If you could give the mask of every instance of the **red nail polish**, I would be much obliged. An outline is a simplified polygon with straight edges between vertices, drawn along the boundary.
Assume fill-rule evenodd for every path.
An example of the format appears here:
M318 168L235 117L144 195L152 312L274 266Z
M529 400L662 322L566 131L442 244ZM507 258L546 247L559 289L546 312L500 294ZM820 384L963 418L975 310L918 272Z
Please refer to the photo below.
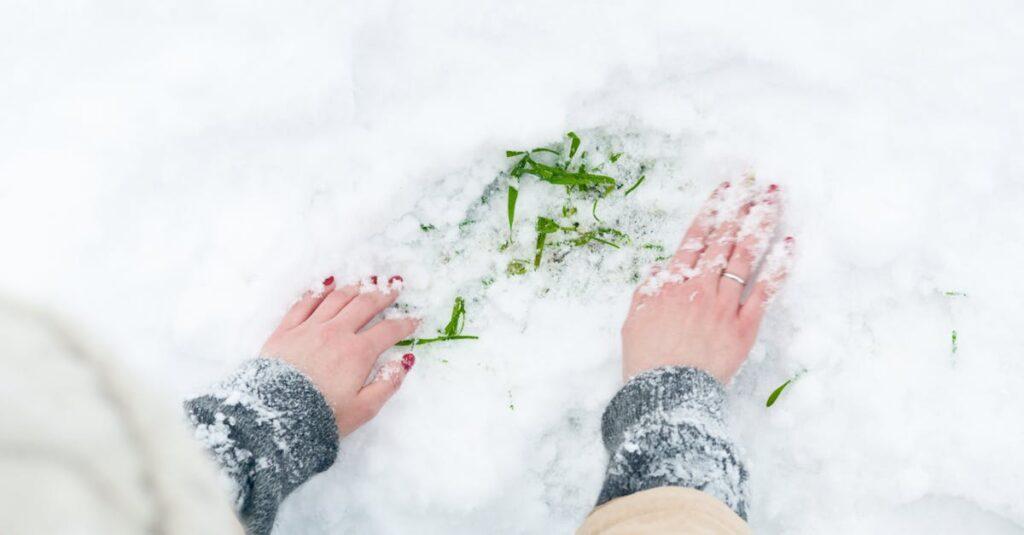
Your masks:
M771 184L768 189L769 192L774 192L778 190L779 188L780 187L776 184Z
M370 281L372 285L377 285L378 283L378 277L375 275L374 275L370 277Z
M391 284L395 282L395 281L404 282L404 279L399 275L395 275L391 277L390 276L388 283Z
M785 243L791 245L795 242L795 238L791 236L789 236L784 239Z
M731 182L727 181L725 181L722 186L724 188L722 189L727 189L731 187Z
M334 276L331 276L323 280L323 286L329 286L334 283Z
M413 353L408 353L403 355L401 363L405 371L409 371L415 363L415 357Z

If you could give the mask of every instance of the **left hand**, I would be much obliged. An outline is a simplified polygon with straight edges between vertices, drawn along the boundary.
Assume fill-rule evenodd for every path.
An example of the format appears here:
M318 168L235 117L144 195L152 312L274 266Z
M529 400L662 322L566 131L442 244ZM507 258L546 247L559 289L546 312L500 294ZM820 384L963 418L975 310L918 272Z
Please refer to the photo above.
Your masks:
M368 329L362 330L366 325L395 301L402 286L402 277L392 276L385 285L379 285L375 276L367 282L335 288L333 276L327 279L321 292L308 292L289 310L261 349L260 356L282 359L306 374L326 399L334 413L340 435L345 436L373 418L396 391L415 362L415 357L409 352L399 361L388 362L379 371L374 381L366 383L374 364L382 353L413 333L420 322L417 318L384 319Z

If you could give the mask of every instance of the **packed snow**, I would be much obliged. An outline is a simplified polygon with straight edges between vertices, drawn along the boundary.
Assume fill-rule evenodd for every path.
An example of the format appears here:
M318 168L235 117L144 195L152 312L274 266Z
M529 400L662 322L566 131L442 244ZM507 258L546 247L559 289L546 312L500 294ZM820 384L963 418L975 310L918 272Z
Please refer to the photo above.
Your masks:
M646 163L646 180L628 197L602 201L597 214L647 241L672 248L715 184L755 174L760 184L779 183L785 203L780 234L796 236L796 263L729 395L729 427L746 454L751 474L750 522L757 533L1024 533L1024 360L1019 356L1024 230L1024 6L1016 2L412 2L80 2L53 4L16 0L0 5L0 289L76 317L170 403L214 382L258 349L292 299L324 278L403 275L402 312L424 316L423 337L445 324L455 296L466 297L465 332L481 338L417 346L417 364L379 418L343 441L338 464L290 497L279 521L280 533L566 533L576 527L595 501L606 461L599 437L599 414L620 383L618 331L638 275L655 261L640 248L587 245L515 277L504 269L515 250L498 250L508 231L503 189L479 201L512 162L503 151L560 143L569 130L624 152L621 173ZM535 217L557 206L561 194L533 180L520 189L514 243L529 246ZM774 388L799 374L769 409L764 403Z

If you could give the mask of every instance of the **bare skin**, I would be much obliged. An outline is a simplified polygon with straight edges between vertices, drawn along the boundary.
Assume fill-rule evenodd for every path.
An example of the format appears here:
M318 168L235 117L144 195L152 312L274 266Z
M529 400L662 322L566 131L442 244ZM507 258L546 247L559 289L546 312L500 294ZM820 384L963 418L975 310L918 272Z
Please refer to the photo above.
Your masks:
M372 382L366 383L376 361L382 353L413 333L420 322L417 318L385 319L366 329L367 325L396 300L402 284L402 277L394 276L385 284L379 285L375 276L360 284L335 287L333 276L327 279L321 292L308 292L289 310L263 347L260 354L268 358L280 358L305 373L324 396L334 412L340 435L345 436L373 418L397 390L416 360L411 353L404 355L401 361L392 361L383 365Z
M622 330L623 358L623 374L625 380L643 371L665 366L688 366L704 370L726 385L746 359L756 337L766 306L785 278L787 261L792 254L794 240L790 236L775 245L757 279L750 280L765 254L779 218L780 199L778 186L772 185L766 188L736 187L724 182L715 191L697 216L668 264L639 287L635 294ZM750 287L749 296L741 302L746 285L722 276L723 270L745 280Z

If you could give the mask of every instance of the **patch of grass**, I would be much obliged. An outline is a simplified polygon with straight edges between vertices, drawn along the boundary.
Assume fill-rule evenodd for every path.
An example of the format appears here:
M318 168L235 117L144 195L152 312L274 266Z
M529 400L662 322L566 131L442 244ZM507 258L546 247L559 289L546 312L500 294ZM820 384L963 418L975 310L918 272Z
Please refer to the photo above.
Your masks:
M510 258L505 270L507 276L520 276L529 273L530 266L538 270L546 254L553 248L560 248L553 256L560 261L567 249L597 245L618 249L632 244L632 240L625 232L604 223L598 215L598 203L614 192L623 190L624 184L615 178L599 172L608 162L615 164L623 155L620 151L605 158L599 157L593 166L580 136L570 130L562 143L525 150L506 150L505 157L516 158L505 175L507 182L495 181L485 189L475 206L490 207L492 202L504 188L507 193L505 209L508 226L508 238L496 247L501 253L508 252ZM514 229L523 181L530 177L540 182L565 188L566 200L560 210L561 214L540 215L535 219L535 237L532 252L527 244L517 245L513 243ZM463 334L466 315L465 300L460 295L455 300L448 323L437 331L437 336L402 340L397 346L413 346L445 341L478 339L475 335ZM481 220L481 214L472 209L457 225L463 236L468 228ZM582 202L591 202L590 214L599 225L583 224L577 205ZM637 181L624 191L624 197L633 191L646 179L641 175ZM496 281L493 275L481 278L481 286L486 289ZM437 229L432 223L420 223L421 232L432 232Z
M581 197L591 201L591 215L596 222L604 223L598 214L598 203L612 192L624 186L616 178L594 172L604 165L588 170L587 151L581 151L582 139L574 132L567 132L568 148L563 144L561 151L548 147L542 147L529 150L507 150L505 156L518 158L508 172L509 177L507 214L511 235L519 193L518 182L529 175L542 182L565 187L569 201L561 207L561 219L569 224L559 224L553 216L538 216L535 227L536 237L534 242L533 261L534 270L540 267L546 249L554 246L565 247L580 247L592 244L599 244L619 249L631 242L630 237L618 229L608 226L585 229L577 219L577 208L573 206L572 199ZM508 266L507 272L511 275L522 275L524 266L519 260L513 260ZM642 176L622 194L627 195L644 182L646 176ZM556 233L565 234L564 238L557 242L551 242L551 235ZM620 151L608 157L608 161L614 163L623 155ZM512 243L508 242L498 248L503 251Z
M951 350L952 354L956 354L958 350L958 333L955 329L951 331Z

